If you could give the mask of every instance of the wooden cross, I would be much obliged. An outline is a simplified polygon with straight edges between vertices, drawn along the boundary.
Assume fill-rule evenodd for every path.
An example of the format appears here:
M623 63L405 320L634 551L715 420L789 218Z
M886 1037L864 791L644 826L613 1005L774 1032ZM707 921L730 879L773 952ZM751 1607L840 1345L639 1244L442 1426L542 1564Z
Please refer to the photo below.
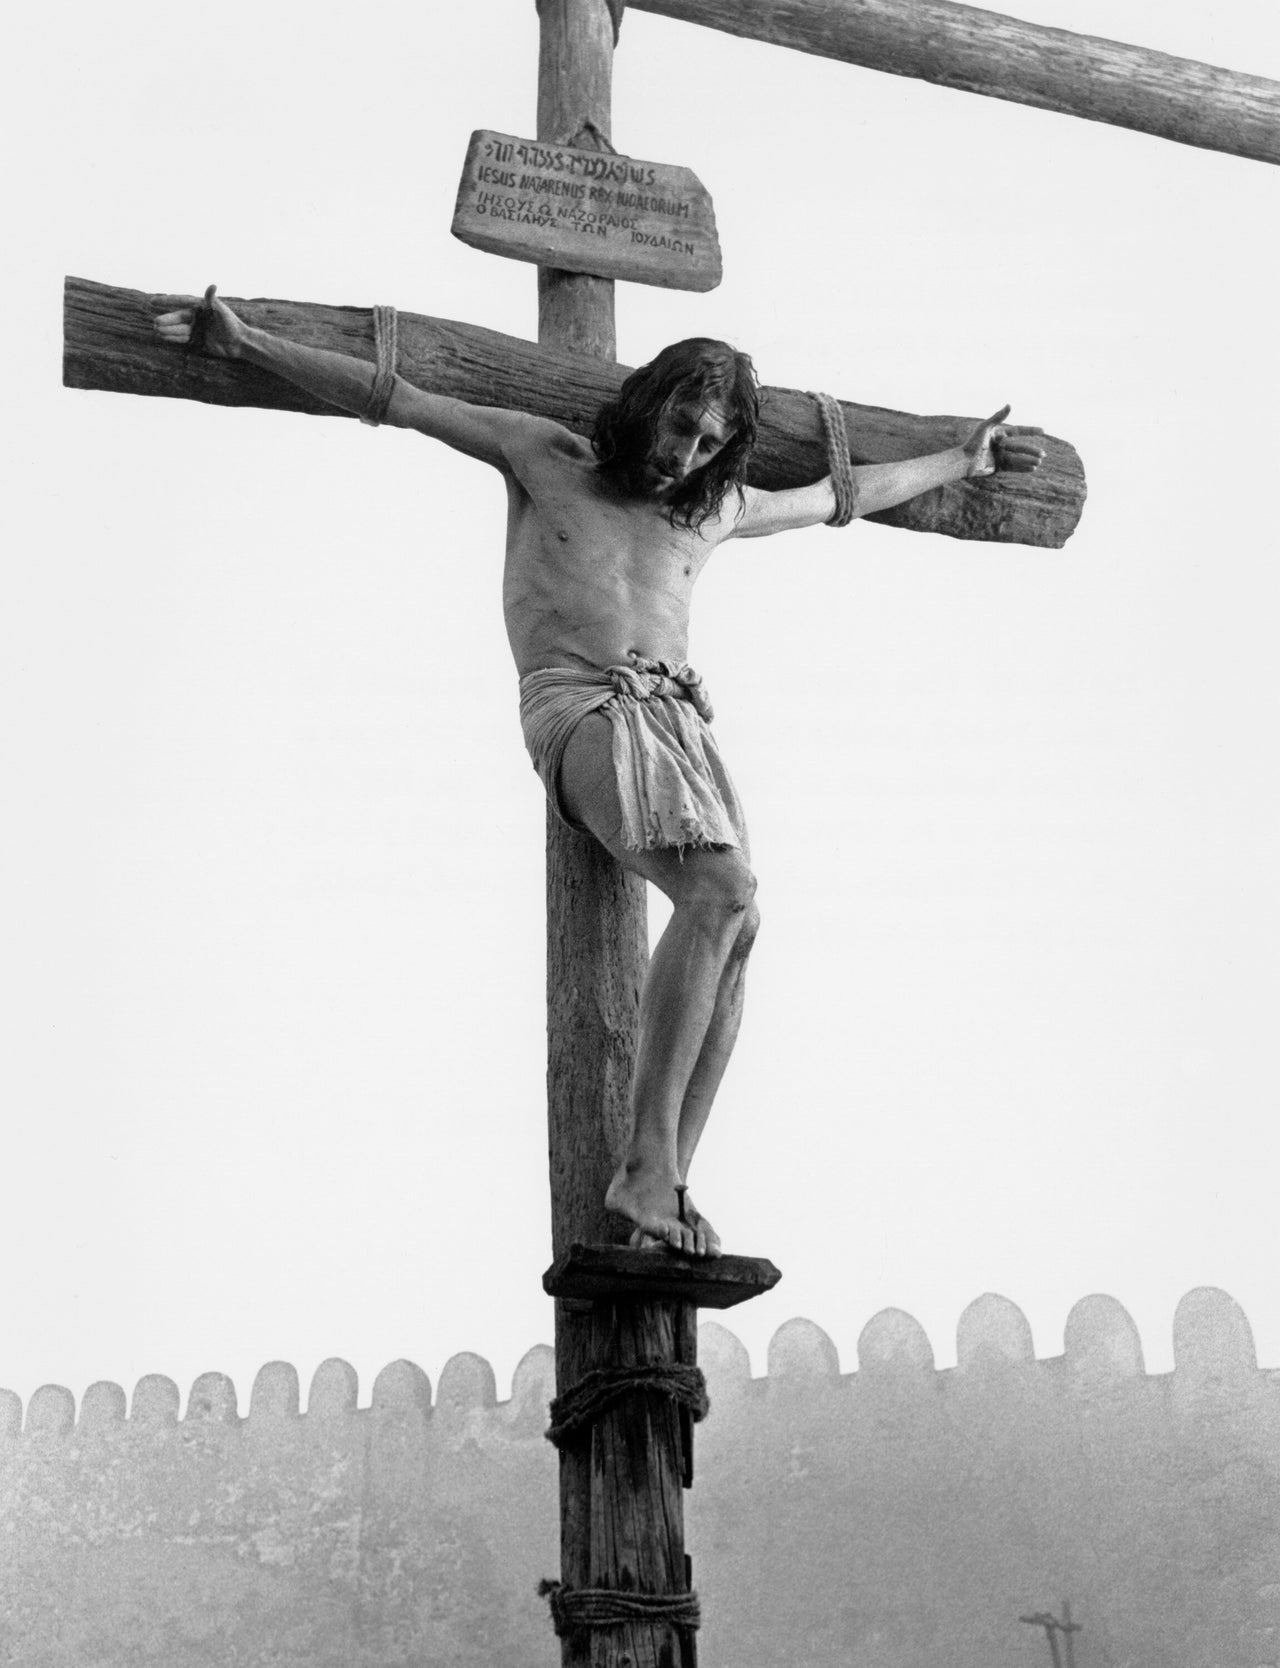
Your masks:
M1075 1668L1074 1643L1074 1634L1082 1630L1082 1624L1072 1621L1069 1602L1064 1600L1062 1605L1063 1615L1061 1621L1046 1611L1019 1617L1021 1623L1043 1628L1048 1641L1053 1668L1064 1668L1063 1662L1058 1643L1058 1634L1062 1635L1065 1651L1065 1668L1071 1668Z
M627 1100L646 938L642 889L588 841L547 817L548 1085L558 1385L562 1394L595 1369L694 1365L694 1303L720 1303L758 1290L765 1277L727 1262L696 1285L665 1257L628 1292L628 1258L601 1249L613 1238L602 1200L628 1133ZM631 0L638 8L896 73L1102 120L1264 161L1280 161L1280 87L1271 82L1031 25L943 0L780 0L761 8L745 0ZM674 1403L643 1391L602 1414L587 1444L565 1449L561 1469L562 1578L567 1586L679 1595L691 1585L683 1548L681 1485L692 1478L688 1416ZM545 269L539 271L539 346L468 326L406 314L400 320L401 373L427 389L552 417L581 433L624 374L614 363L613 284L607 277ZM152 317L178 299L68 280L64 379L70 386L336 414L289 385L243 365L174 355L152 334ZM1083 472L1072 447L1049 436L1045 463L1035 475L970 482L929 494L875 519L954 536L1061 547L1078 521L1084 498ZM611 65L620 0L541 0L538 139L561 144L585 129L609 136ZM825 474L826 446L812 401L792 390L766 390L762 437L751 480L776 489ZM565 1635L564 1661L598 1668L690 1668L693 1641L688 1630L662 1618ZM973 418L923 418L844 403L854 461L888 461L950 446L973 426ZM301 303L234 301L246 321L307 343L374 357L368 313ZM673 1279L670 1293L654 1290L662 1274Z

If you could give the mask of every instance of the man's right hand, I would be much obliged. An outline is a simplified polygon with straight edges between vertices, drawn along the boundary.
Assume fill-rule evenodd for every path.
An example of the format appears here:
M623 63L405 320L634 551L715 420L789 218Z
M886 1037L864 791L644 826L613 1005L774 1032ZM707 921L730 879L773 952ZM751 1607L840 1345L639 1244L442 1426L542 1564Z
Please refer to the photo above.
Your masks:
M1045 459L1045 447L1037 441L1022 437L1044 435L1040 427L1008 425L1004 422L1012 408L1007 403L990 418L976 426L961 448L968 460L967 476L985 477L1000 471L1017 472L1034 472Z
M215 357L240 358L247 338L247 327L216 295L216 286L210 285L202 302L157 316L153 321L155 330L163 339Z

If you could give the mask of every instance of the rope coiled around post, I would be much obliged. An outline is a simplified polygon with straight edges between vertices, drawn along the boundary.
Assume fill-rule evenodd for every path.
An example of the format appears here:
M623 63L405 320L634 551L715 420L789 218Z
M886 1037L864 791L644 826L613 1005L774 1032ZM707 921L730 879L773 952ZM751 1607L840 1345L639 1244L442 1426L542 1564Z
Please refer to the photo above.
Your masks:
M388 306L374 306L372 310L375 343L376 373L365 409L360 415L361 421L376 427L384 421L395 387L398 352L398 324L396 308Z
M843 413L839 404L831 395L812 391L811 396L818 405L827 447L831 478L836 500L836 508L826 525L841 527L848 525L858 514L858 491L851 462Z
M539 1583L538 1594L548 1598L555 1632L560 1638L581 1630L601 1629L636 1623L664 1623L691 1630L698 1629L701 1620L700 1602L696 1593L674 1594L647 1594L599 1588L571 1589L556 1581L545 1580Z
M705 1378L699 1367L679 1364L659 1364L617 1369L601 1369L590 1372L550 1404L551 1423L544 1435L559 1448L568 1447L611 1407L634 1391L649 1391L663 1394L690 1410L695 1421L704 1419L709 1409Z

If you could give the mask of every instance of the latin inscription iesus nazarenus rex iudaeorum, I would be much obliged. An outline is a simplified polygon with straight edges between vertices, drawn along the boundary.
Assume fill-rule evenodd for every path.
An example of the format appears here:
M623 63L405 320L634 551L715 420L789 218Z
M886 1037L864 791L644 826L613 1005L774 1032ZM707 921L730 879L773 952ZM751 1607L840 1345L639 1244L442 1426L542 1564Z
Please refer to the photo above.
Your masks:
M487 130L477 130L469 143L451 229L456 237L481 250L546 266L678 289L705 291L719 285L723 269L709 192L689 169L569 146L550 145Z

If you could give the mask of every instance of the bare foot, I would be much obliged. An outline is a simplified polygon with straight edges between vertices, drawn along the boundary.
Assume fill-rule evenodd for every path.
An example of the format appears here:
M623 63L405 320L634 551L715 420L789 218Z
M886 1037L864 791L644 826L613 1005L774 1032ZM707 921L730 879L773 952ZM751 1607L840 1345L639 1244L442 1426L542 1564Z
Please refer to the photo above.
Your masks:
M703 1250L699 1250L696 1229L681 1218L679 1184L670 1173L662 1174L634 1164L624 1166L615 1174L606 1194L606 1208L625 1217L636 1225L630 1244L643 1245L645 1241L695 1255L706 1255L704 1238Z
M722 1254L719 1236L692 1203L683 1185L658 1178L638 1167L629 1171L624 1167L613 1179L606 1197L607 1207L637 1224L628 1242L631 1248L653 1250L668 1248L699 1256L718 1256Z
M686 1189L684 1193L683 1206L683 1214L685 1222L694 1229L697 1253L713 1257L723 1255L720 1237L710 1223L695 1206Z
M723 1255L720 1238L705 1217L693 1212L687 1212L687 1220L694 1230L695 1240L695 1254L711 1257L718 1257ZM667 1242L653 1237L640 1228L636 1228L628 1240L629 1248L651 1251L661 1251L667 1249Z

